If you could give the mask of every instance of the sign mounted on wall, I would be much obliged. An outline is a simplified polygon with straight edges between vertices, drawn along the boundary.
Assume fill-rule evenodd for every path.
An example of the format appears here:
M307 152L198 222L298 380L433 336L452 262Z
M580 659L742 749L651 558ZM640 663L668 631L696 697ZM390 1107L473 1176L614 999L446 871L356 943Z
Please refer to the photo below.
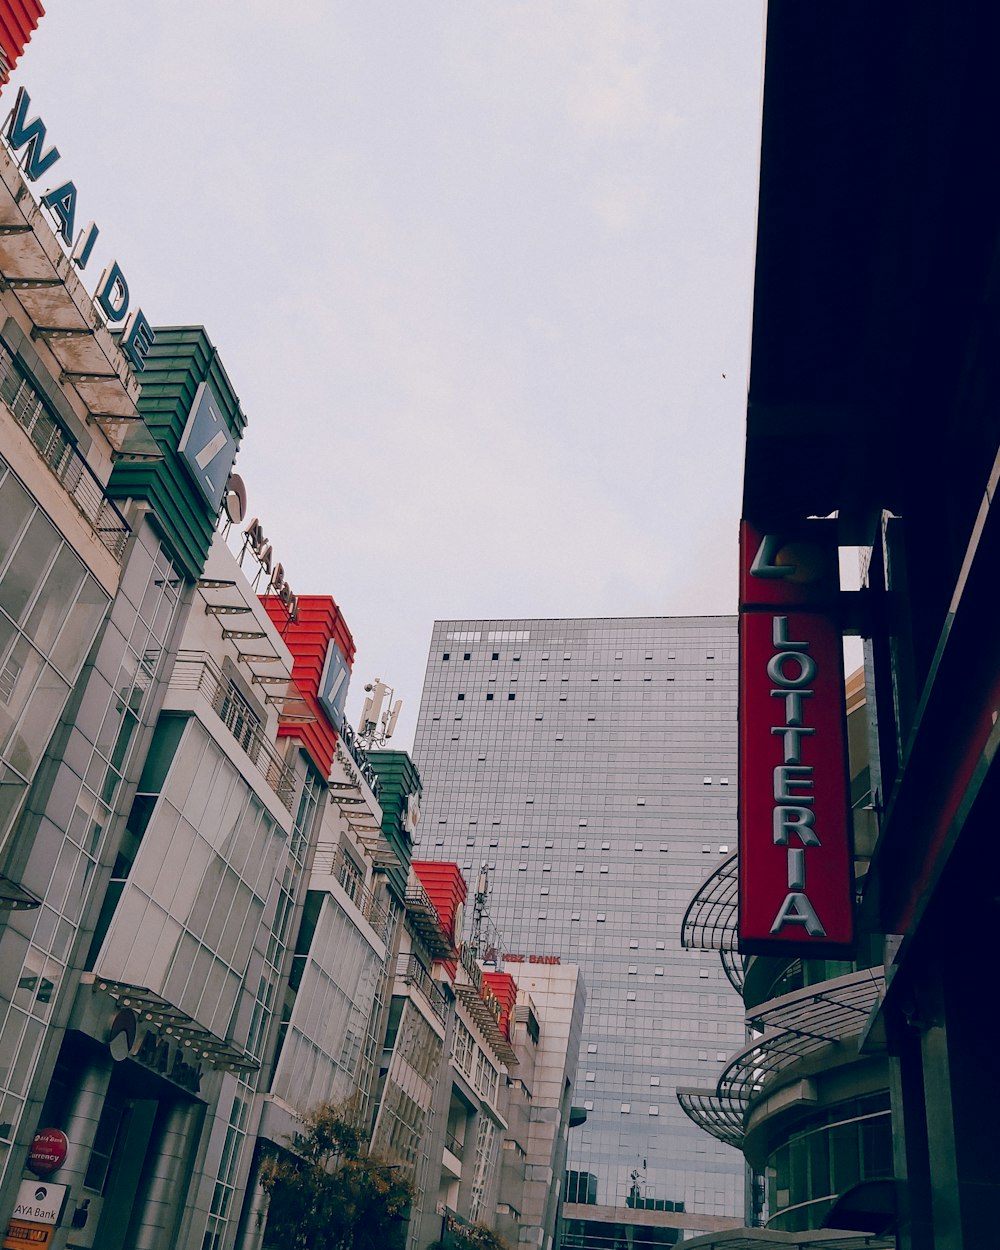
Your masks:
M37 1175L46 1175L57 1170L65 1161L68 1149L68 1140L66 1134L61 1130L53 1128L45 1128L35 1134L30 1145L26 1166Z
M210 384L206 381L199 384L178 448L185 465L214 513L220 511L237 450L236 442L229 430L222 413L222 409Z
M739 767L739 947L743 953L847 954L852 948L854 909L852 838L845 728L845 697L841 633L835 614L839 583L835 532L819 523L794 536L760 532L744 521L741 528Z
M344 656L335 640L331 639L328 644L326 657L317 693L318 700L331 725L339 731L343 723L345 706L351 671Z

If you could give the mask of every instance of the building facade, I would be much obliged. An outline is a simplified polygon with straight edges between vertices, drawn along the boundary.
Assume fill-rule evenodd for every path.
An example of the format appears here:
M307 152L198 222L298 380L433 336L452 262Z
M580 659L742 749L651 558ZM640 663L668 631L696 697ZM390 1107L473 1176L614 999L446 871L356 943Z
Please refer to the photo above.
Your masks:
M996 933L1000 638L996 629L1000 404L996 362L1000 348L1000 183L981 156L1000 119L1000 95L992 52L1000 35L1000 15L994 6L894 2L880 5L772 0L767 11L760 191L743 505L743 517L779 547L811 542L820 517L829 519L838 546L862 556L861 590L842 590L825 606L831 623L865 638L865 712L874 834L855 881L856 959L872 963L847 999L844 977L834 978L842 1039L834 1049L858 1075L878 1062L887 1068L892 1156L872 1136L871 1173L844 1151L844 1180L860 1179L831 1209L801 1167L823 1164L822 1131L793 1143L799 1171L780 1187L778 1218L794 1217L781 1200L796 1193L828 1225L832 1214L843 1231L879 1227L904 1250L966 1250L995 1241L1000 1179L999 1096L983 1062L994 1030L988 964ZM811 985L782 1024L822 1035ZM752 1102L743 1128L756 1129ZM885 1118L885 1102L864 1114ZM805 1233L773 1235L806 1243ZM821 1077L832 1093L836 1071Z
M588 990L577 1083L588 1121L569 1136L562 1245L601 1250L627 1235L634 1244L670 1244L684 1234L738 1224L743 1210L744 1162L732 1148L706 1140L679 1111L673 1089L717 1067L744 1038L740 1004L716 958L678 947L682 913L709 865L730 853L735 841L736 743L736 621L730 618L639 618L625 619L440 621L434 626L414 749L427 792L421 823L421 854L452 856L469 872L486 868L492 887L491 915L510 950L555 954L580 967Z

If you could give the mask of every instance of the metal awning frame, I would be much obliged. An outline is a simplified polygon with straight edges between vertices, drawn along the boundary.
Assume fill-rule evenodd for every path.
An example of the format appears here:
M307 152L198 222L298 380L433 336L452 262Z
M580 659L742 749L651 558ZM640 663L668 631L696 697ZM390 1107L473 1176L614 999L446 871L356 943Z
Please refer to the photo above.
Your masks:
M138 411L139 383L38 204L34 200L16 162L4 145L0 145L0 281L17 299L32 324L31 338L44 342L59 366L60 382L74 389L90 420L99 426L119 457L149 460L163 455Z
M691 1087L678 1087L677 1096L681 1107L694 1122L722 1142L740 1147L746 1118L752 1104L783 1070L830 1045L845 1045L860 1038L871 1011L885 992L884 971L880 968L862 970L795 991L765 1004L747 1014L747 1026L765 1031L738 1052L726 1064L714 1090Z
M185 1048L189 1048L194 1059L203 1060L216 1069L247 1072L258 1071L260 1063L228 1041L220 1038L160 995L147 987L117 981L89 974L95 990L107 993L120 1007L132 1009L140 1018L161 1028L165 1035L177 1038Z

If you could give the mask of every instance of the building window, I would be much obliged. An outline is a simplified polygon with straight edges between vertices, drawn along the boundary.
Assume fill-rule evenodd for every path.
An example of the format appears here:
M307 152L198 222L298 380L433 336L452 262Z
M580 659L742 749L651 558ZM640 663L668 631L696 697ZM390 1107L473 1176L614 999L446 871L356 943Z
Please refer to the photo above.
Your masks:
M638 971L637 965L628 965L628 975L637 975Z
M657 1075L650 1078L650 1086L660 1086L660 1079Z
M508 701L514 701L516 697L515 692L508 692Z
M570 918L572 922L580 922L581 913L572 913Z
M606 918L606 913L597 913L596 918L597 922L601 923L605 922Z
M631 1112L631 1103L621 1103L621 1114L627 1114Z
M587 1052L591 1054L597 1053L598 1048L596 1043L590 1043L587 1047Z
M518 865L518 871L527 871L527 862L520 862Z
M586 1082L591 1082L591 1083L596 1081L596 1071L587 1071L585 1077Z
M586 841L578 841L577 845L577 849L586 849Z
M626 995L626 1001L636 1001L636 991L628 991Z
M593 1110L594 1106L593 1101L588 1100L584 1102L584 1109L588 1111Z
M658 1106L650 1105L647 1113L651 1116L658 1116Z
M639 943L637 939L631 939L629 942L629 949L638 949Z
M654 976L664 976L664 966L656 966L654 969Z
M442 661L450 661L450 653L446 652L442 654Z
M486 701L494 701L494 692L490 691L485 695Z
M600 868L600 873L605 874L609 873L609 867L606 865L602 865Z
M465 697L465 693L460 691L457 695L457 701L464 701Z
M491 657L492 661L498 661L500 657L498 652L493 652Z
M471 653L464 653L463 656L463 661L467 661L471 660Z

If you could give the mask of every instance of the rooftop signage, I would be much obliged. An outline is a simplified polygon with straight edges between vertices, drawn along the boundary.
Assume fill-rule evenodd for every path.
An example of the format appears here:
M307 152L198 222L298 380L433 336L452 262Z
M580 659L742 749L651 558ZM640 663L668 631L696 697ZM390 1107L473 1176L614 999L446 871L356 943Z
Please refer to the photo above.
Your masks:
M359 743L357 734L346 718L342 717L340 729L340 741L347 750L358 769L361 776L369 787L376 799L380 796L381 784L378 775L372 765L365 750Z
M143 371L146 357L155 340L155 333L141 308L132 308L129 286L118 262L111 260L100 277L94 299L110 325L123 324L119 346L135 372ZM19 162L26 178L34 183L60 160L60 151L54 144L46 148L47 128L41 117L28 118L31 102L27 91L21 86L2 134L13 154L22 153ZM76 232L78 192L74 182L67 179L41 194L38 201L54 220L57 235L65 247L72 262L82 271L90 260L100 230L94 221Z
M817 528L818 539L762 533L744 521L741 530L739 878L739 942L742 953L847 954L853 942L852 830L847 771L842 638L834 613L838 588L835 536Z

